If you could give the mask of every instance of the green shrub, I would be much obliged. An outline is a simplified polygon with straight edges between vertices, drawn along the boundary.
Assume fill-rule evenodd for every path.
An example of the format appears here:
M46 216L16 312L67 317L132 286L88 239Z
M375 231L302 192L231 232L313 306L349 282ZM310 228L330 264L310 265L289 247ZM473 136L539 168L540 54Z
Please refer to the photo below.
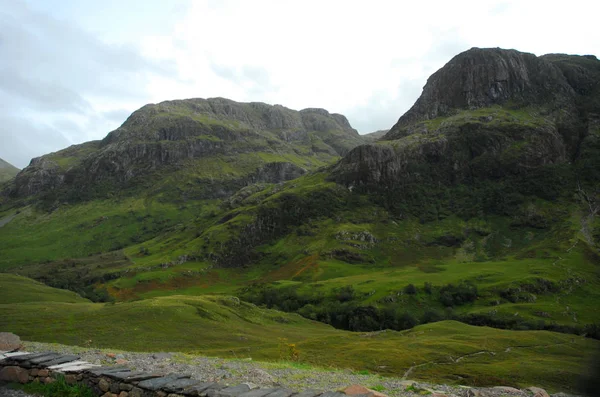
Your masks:
M31 383L20 386L16 386L28 393L40 395L47 397L94 397L95 395L90 387L80 384L68 384L63 375L58 375L55 382L49 384L37 383Z

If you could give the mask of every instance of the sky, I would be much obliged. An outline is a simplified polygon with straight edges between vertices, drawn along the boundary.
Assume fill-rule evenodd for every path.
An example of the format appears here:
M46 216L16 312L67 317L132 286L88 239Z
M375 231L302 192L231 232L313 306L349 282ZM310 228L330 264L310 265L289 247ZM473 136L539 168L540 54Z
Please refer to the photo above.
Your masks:
M429 76L457 54L473 47L513 48L538 55L549 53L592 54L600 56L600 31L597 27L600 3L595 1L511 0L469 1L329 0L0 0L0 157L20 168L27 166L32 158L82 142L99 139L120 126L132 112L144 105L173 99L223 97L243 102L258 101L299 110L308 107L320 107L346 116L354 128L363 133L390 128L418 97Z

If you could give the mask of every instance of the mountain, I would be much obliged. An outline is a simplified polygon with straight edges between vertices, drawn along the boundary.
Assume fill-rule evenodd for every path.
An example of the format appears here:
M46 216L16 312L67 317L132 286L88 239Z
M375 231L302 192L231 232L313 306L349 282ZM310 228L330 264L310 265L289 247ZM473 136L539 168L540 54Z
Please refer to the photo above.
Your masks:
M6 182L16 176L19 171L20 170L9 163L1 159L0 160L0 183Z
M347 329L364 331L387 327L395 329L409 328L416 323L452 317L473 324L522 329L547 329L595 335L600 319L589 308L600 300L597 267L600 263L600 173L599 108L591 105L597 102L597 72L600 62L590 56L536 56L511 50L472 49L455 57L430 78L417 102L379 142L355 147L333 166L235 203L219 223L203 230L184 248L220 268L254 269L264 276L244 281L252 284L241 296L248 301L302 314Z
M382 139L386 143L378 146L361 146L350 153L336 166L335 179L345 183L371 183L393 185L400 179L404 183L429 180L446 184L477 183L488 180L540 177L550 167L560 167L575 162L584 168L582 172L593 181L599 176L594 170L598 157L599 99L598 80L599 61L593 57L565 56L547 56L541 57L512 50L475 48L458 55L430 77L415 105L402 117ZM558 173L551 171L549 177L558 177Z
M168 295L229 294L258 305L289 312L351 331L401 330L444 320L523 331L542 330L575 334L600 339L600 274L600 62L593 56L553 54L540 57L512 50L474 48L458 55L430 77L415 105L382 137L375 141L360 137L343 116L312 108L297 112L278 106L237 103L223 99L173 101L143 107L103 140L80 145L36 159L9 184L0 208L0 269L75 291L95 301L137 301ZM470 379L470 383L494 383L490 379Z
M196 185L201 181L212 187L200 186L191 187L180 194L196 197L225 197L246 184L260 182L277 182L294 178L312 169L328 164L364 141L344 116L330 113L323 109L307 109L296 111L277 105L273 106L260 103L240 103L222 98L171 101L145 106L132 114L118 129L110 133L102 140L76 145L55 153L36 158L18 175L7 194L14 198L25 198L37 195L70 201L84 200L135 187L134 194L148 188L169 190L172 186L163 180L176 174Z
M363 138L368 142L374 142L378 140L384 136L388 131L389 133L389 129L387 130L380 130L362 135Z

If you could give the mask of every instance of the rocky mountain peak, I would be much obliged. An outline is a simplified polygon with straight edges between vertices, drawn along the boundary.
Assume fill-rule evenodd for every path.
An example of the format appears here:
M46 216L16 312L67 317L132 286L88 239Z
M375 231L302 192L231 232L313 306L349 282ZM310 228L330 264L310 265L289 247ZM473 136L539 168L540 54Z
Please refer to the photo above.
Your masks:
M559 68L542 57L538 57L533 54L497 48L473 48L454 57L442 68L429 77L420 97L409 111L404 114L393 128L392 132L417 122L447 116L459 109L476 109L509 102L515 106L537 104L550 104L557 107L569 102L574 96L574 91Z
M120 128L112 132L105 138L104 142L108 143L135 138L151 139L160 138L160 134L157 130L157 119L179 119L179 123L195 124L199 123L212 126L219 125L238 130L242 129L258 131L275 131L286 137L292 132L305 131L330 131L334 130L343 131L350 136L359 137L358 132L352 128L345 116L337 114L330 114L327 110L313 108L296 111L280 105L271 105L259 102L244 103L218 97L205 99L199 98L167 101L156 104L150 104L143 107L133 113Z
M164 176L170 172L185 173L184 168L198 166L198 161L208 164L218 163L224 158L240 160L233 173L240 173L238 184L250 183L255 180L277 182L295 177L310 169L332 161L365 141L343 116L320 109L293 110L280 105L270 105L258 102L243 103L224 98L192 99L166 101L156 104L148 104L131 114L119 128L109 133L103 140L74 146L36 159L17 177L9 192L11 196L24 197L60 188L70 192L73 185L85 186L92 192L99 183L120 188L132 185L131 180L143 181L145 176L158 173Z

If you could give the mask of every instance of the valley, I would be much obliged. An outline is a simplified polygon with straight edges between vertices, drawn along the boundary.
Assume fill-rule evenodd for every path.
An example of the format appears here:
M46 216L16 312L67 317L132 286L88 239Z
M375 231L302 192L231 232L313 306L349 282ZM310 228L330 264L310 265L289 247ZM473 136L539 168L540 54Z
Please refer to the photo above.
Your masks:
M577 392L591 355L600 348L600 172L600 62L592 56L536 55L510 50L474 48L458 55L429 79L418 102L389 130L361 137L344 116L319 109L296 110L259 103L241 103L222 98L178 100L143 106L103 139L78 145L38 158L0 188L0 329L15 332L26 340L137 351L148 349L263 360L282 360L278 339L297 345L303 363L448 384L528 386L536 383L557 391Z

